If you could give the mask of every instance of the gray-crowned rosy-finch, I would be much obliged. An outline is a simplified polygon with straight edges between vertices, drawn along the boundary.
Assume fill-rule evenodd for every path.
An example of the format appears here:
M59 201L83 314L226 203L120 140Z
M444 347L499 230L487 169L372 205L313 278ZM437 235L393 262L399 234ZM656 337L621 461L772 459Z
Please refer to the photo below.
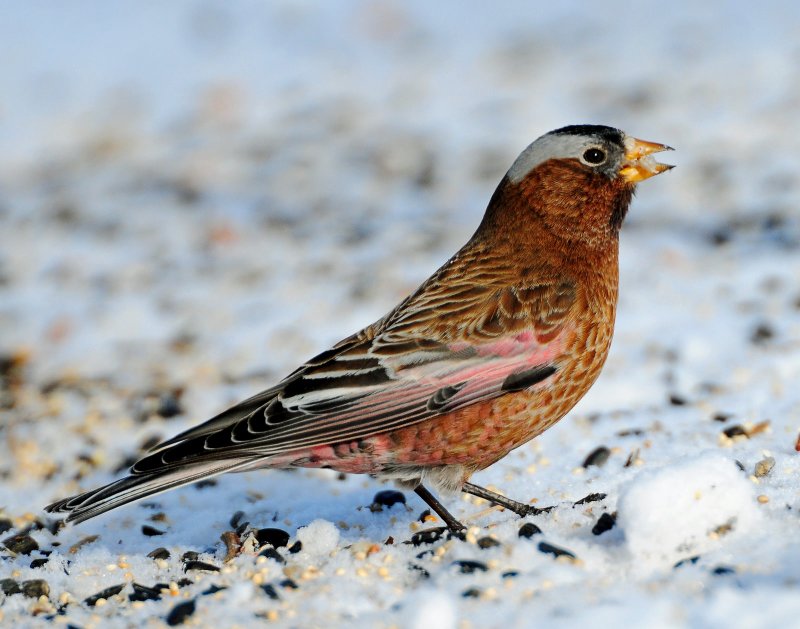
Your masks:
M303 364L281 382L160 445L133 466L129 477L47 506L48 511L69 513L67 520L79 522L126 503L220 473L265 468L322 467L392 479L414 489L454 531L464 528L425 487L472 493L523 515L533 508L467 482L472 474L497 461L559 421L593 385L607 356L613 332L618 288L618 236L637 182L670 169L650 156L669 147L635 139L610 126L580 125L561 128L539 138L522 152L494 192L480 226L467 244L417 289L384 317Z

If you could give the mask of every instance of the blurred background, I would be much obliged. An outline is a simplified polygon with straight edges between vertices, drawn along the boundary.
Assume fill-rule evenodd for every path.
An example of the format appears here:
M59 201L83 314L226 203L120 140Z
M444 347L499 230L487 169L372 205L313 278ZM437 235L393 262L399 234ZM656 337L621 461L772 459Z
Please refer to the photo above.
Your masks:
M568 123L591 122L619 126L633 135L675 145L680 170L641 190L629 227L680 231L680 238L730 239L731 222L784 226L798 197L798 128L800 45L796 39L800 10L795 3L706 2L504 3L502 8L480 3L371 1L322 3L288 0L265 3L183 0L169 3L39 2L6 5L0 25L0 327L5 352L28 347L39 368L57 373L67 367L86 373L133 371L146 346L178 340L208 354L234 378L255 369L281 371L299 358L380 315L470 236L494 187L517 154L540 134Z

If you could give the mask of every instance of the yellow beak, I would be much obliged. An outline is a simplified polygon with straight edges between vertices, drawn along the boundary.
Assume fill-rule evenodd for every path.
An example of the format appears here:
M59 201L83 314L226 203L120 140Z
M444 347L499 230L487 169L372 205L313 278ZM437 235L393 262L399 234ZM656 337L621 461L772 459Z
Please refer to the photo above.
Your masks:
M674 149L666 145L642 140L631 137L626 137L624 143L626 151L625 160L619 172L620 176L630 183L636 183L669 170L675 166L659 163L650 154Z

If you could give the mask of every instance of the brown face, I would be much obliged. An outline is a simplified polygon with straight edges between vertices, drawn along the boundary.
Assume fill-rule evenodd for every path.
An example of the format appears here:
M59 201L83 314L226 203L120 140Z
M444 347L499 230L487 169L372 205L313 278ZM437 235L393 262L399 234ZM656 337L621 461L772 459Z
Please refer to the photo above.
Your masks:
M569 240L593 240L610 235L616 236L624 218L636 185L620 177L610 179L604 174L588 167L574 159L552 159L537 167L518 185L530 204L530 210L539 215L550 229Z
M517 160L498 188L487 212L487 220L498 229L515 230L515 237L520 239L519 231L529 232L530 239L542 240L551 237L562 243L600 247L616 240L637 183L671 168L654 160L651 154L670 149L664 145L638 140L609 127L582 126L565 128L544 136L532 144Z

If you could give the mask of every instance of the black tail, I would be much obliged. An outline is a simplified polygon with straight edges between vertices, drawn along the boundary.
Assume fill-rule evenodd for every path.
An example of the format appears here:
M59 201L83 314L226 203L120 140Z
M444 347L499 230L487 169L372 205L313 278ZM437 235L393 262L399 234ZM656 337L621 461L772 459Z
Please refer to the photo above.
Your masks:
M129 476L93 490L52 503L45 508L49 513L69 513L65 521L79 523L122 505L174 488L230 471L237 471L252 465L252 458L243 459L208 461L156 472Z

